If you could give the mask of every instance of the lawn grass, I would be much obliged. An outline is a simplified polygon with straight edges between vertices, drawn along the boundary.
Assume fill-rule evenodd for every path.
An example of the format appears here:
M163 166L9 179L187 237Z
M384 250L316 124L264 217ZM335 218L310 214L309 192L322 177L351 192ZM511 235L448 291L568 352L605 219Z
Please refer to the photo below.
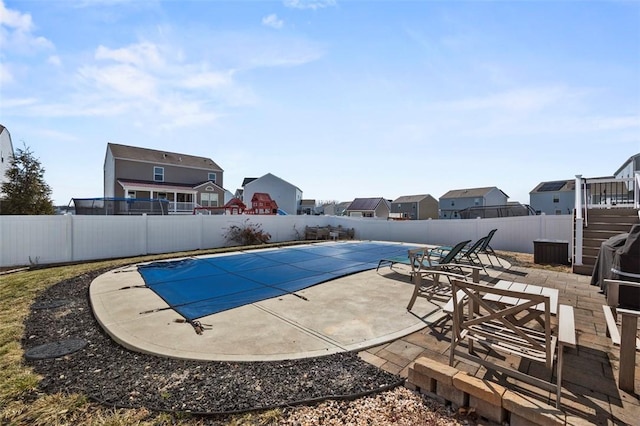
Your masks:
M24 332L24 322L29 314L31 305L39 293L57 283L97 270L114 268L135 263L179 257L235 251L236 247L146 256L26 270L0 275L0 424L19 425L27 424L36 425L198 425L203 423L198 419L182 414L155 413L143 408L139 409L112 409L87 400L82 394L55 394L51 395L39 392L37 387L41 377L33 372L24 362L24 353L21 343ZM235 416L229 419L229 424L236 425L253 424L268 424L280 415L276 409L261 415L247 415ZM282 246L287 244L260 245L259 248ZM258 247L242 247L248 249Z

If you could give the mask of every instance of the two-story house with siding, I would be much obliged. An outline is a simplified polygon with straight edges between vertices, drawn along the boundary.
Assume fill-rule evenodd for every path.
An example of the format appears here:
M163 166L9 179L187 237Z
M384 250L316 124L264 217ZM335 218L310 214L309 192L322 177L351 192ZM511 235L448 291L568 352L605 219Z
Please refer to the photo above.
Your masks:
M439 217L442 219L456 219L460 218L459 211L469 208L495 206L503 206L507 205L508 195L496 187L483 187L481 188L459 189L449 191L439 198L439 204L440 212Z
M251 201L255 193L266 193L276 202L280 210L287 214L294 215L298 213L302 197L302 191L294 185L270 173L268 173L263 176L258 178L244 178L243 183L242 196L243 202Z
M399 197L391 202L390 217L399 219L414 220L438 219L438 202L435 198L428 194L421 194L419 195L408 195Z
M355 198L345 210L345 215L353 217L364 217L388 219L390 211L390 203L387 199L381 198Z
M558 215L565 214L572 214L575 206L575 178L569 180L549 181L539 183L529 194L530 199L529 203L533 210L538 214Z
M104 163L104 197L112 198L165 199L169 201L169 213L192 213L195 207L223 207L225 200L225 191L223 187L223 170L210 158L118 144L108 143Z

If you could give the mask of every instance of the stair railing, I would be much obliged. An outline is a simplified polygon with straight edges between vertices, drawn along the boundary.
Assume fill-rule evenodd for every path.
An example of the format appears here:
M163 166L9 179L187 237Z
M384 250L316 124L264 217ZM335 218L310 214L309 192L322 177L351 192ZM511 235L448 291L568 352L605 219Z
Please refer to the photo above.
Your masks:
M575 208L574 235L573 242L574 246L573 253L574 255L572 265L582 265L583 239L583 203L582 192L583 185L585 188L587 184L583 184L583 180L581 175L575 175ZM584 212L586 217L586 209L585 207ZM586 198L586 192L585 194L585 200Z

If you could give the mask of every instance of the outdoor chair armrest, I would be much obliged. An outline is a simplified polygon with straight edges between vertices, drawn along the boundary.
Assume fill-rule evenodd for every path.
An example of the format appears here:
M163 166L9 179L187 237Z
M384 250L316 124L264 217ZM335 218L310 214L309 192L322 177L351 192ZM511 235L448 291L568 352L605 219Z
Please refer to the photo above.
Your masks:
M558 311L558 340L561 345L576 347L576 338L575 323L574 310L572 306L560 304Z

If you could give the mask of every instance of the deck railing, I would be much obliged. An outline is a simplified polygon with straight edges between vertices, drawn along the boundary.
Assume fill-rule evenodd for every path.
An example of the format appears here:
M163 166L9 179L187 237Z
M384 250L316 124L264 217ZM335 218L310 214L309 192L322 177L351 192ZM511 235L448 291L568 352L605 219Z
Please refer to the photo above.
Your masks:
M580 175L576 175L575 208L574 251L573 265L582 265L583 227L588 226L588 210L600 208L631 208L640 209L640 172L635 172L634 176L625 178L584 178Z
M187 214L192 214L195 207L199 207L198 203L192 202L180 202L170 201L168 210L170 214L180 213Z

